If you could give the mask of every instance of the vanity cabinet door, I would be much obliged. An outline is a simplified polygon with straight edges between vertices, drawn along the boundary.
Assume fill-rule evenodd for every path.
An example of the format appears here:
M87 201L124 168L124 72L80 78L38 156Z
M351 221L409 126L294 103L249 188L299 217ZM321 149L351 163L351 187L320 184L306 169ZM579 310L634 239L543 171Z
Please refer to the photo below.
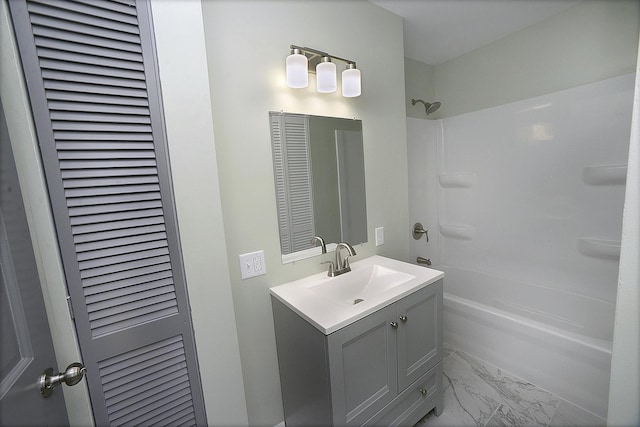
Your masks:
M328 340L333 425L361 425L383 408L397 396L397 347L396 338L397 330L390 322L397 322L396 306L392 304L356 322L329 335Z
M398 327L397 331L398 355L398 387L399 393L436 365L442 358L442 337L441 333L442 317L442 280L438 281L404 298L396 303Z

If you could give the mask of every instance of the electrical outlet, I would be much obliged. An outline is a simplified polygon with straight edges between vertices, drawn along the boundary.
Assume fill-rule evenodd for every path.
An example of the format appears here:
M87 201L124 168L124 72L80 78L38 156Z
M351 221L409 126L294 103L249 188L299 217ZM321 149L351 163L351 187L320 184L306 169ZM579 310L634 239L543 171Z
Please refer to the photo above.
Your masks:
M379 246L384 244L384 227L379 227L375 229L375 242L376 246Z
M260 275L266 274L266 269L264 255L264 250L253 252L239 255L240 268L241 272L241 276L242 280Z
M257 253L259 254L253 256L254 269L257 275L258 274L264 274L264 270L263 266L264 262L264 255L262 251L261 251Z

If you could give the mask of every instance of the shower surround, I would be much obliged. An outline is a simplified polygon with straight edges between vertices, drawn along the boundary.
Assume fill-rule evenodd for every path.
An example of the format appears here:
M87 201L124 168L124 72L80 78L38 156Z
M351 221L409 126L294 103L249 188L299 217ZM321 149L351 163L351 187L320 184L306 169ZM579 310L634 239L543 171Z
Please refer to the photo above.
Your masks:
M623 76L438 121L407 118L411 225L418 221L431 230L430 241L412 241L411 255L432 259L434 267L445 271L444 341L552 392L601 417L606 418L613 323L615 307L624 190L632 108L634 75Z

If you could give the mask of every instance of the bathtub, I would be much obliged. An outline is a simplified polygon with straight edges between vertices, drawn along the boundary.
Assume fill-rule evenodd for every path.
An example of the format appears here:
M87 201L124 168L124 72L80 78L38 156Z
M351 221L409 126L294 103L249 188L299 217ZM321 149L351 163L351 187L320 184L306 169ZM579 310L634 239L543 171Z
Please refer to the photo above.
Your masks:
M455 267L432 266L445 272L444 287L444 341L468 353L497 366L559 396L601 417L606 419L615 303L563 292L545 287Z

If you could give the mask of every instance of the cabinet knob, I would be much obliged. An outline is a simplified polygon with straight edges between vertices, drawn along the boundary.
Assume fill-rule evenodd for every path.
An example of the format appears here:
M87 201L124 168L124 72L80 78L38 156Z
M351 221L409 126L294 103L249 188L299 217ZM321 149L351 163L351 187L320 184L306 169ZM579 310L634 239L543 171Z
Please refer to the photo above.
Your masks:
M406 322L408 320L407 316L403 315L401 317L400 315L400 320L404 322Z
M428 391L426 389L422 388L419 389L419 390L422 395L424 396L426 395Z
M394 328L394 329L398 327L398 323L393 321L391 323L390 321L390 326Z

